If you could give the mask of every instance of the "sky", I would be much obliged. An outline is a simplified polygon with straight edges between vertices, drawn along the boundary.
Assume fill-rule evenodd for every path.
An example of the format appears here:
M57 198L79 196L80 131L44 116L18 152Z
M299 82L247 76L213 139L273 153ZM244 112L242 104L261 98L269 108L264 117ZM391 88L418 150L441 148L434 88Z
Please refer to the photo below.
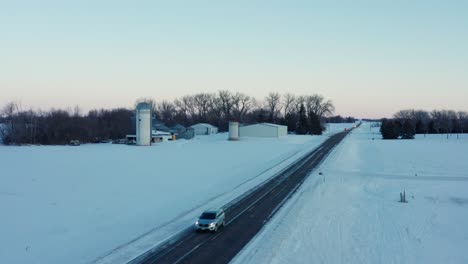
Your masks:
M79 106L83 111L98 108L131 107L139 97L153 97L156 101L171 100L189 94L226 90L245 93L260 100L271 92L305 95L320 94L334 102L336 114L366 118L391 117L397 110L412 108L428 110L439 109L468 110L468 1L397 0L389 1L261 1L249 0L227 1L10 1L0 0L0 107L11 101L19 101L23 107L37 109L63 108Z

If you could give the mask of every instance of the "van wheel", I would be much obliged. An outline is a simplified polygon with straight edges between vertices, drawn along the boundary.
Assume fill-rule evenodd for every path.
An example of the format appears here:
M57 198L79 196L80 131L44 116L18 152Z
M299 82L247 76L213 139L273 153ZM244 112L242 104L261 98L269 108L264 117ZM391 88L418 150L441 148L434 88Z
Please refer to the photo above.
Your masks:
M215 225L214 233L215 232L219 231L218 230L218 225Z

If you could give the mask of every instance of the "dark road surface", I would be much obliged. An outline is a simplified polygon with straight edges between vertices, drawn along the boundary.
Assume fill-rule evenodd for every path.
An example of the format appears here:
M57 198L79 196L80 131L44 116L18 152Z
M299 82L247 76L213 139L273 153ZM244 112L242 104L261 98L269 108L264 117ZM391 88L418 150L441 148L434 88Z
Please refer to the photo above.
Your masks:
M172 263L229 263L244 246L260 231L263 226L301 184L316 166L320 164L335 146L346 136L349 131L336 134L328 139L317 148L294 163L264 184L251 191L239 199L230 203L224 207L226 214L226 227L222 228L216 233L196 233L193 226L189 227L174 238L148 252L131 262L131 264Z

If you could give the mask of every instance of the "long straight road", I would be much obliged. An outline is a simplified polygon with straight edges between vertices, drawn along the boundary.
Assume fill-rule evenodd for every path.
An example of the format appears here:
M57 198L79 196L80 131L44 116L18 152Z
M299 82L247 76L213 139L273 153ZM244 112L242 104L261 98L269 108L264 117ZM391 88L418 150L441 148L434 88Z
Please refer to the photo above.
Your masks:
M317 165L321 163L335 146L346 136L349 131L345 131L332 136L319 146L304 157L294 163L264 184L246 194L241 198L223 207L226 213L226 226L214 234L210 233L196 233L193 227L189 227L175 238L150 251L131 262L131 264L176 263L229 263L233 258L260 230L263 226L311 173Z

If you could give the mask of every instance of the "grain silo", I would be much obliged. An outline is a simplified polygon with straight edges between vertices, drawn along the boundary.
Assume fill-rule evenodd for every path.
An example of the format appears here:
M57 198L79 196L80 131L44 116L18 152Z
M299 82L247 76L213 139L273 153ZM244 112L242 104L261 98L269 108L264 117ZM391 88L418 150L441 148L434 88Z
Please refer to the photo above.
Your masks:
M147 146L151 145L151 132L152 127L151 120L151 104L143 102L137 105L136 110L135 118L136 122L136 145L141 146Z
M237 122L229 122L229 140L239 140L239 123Z

